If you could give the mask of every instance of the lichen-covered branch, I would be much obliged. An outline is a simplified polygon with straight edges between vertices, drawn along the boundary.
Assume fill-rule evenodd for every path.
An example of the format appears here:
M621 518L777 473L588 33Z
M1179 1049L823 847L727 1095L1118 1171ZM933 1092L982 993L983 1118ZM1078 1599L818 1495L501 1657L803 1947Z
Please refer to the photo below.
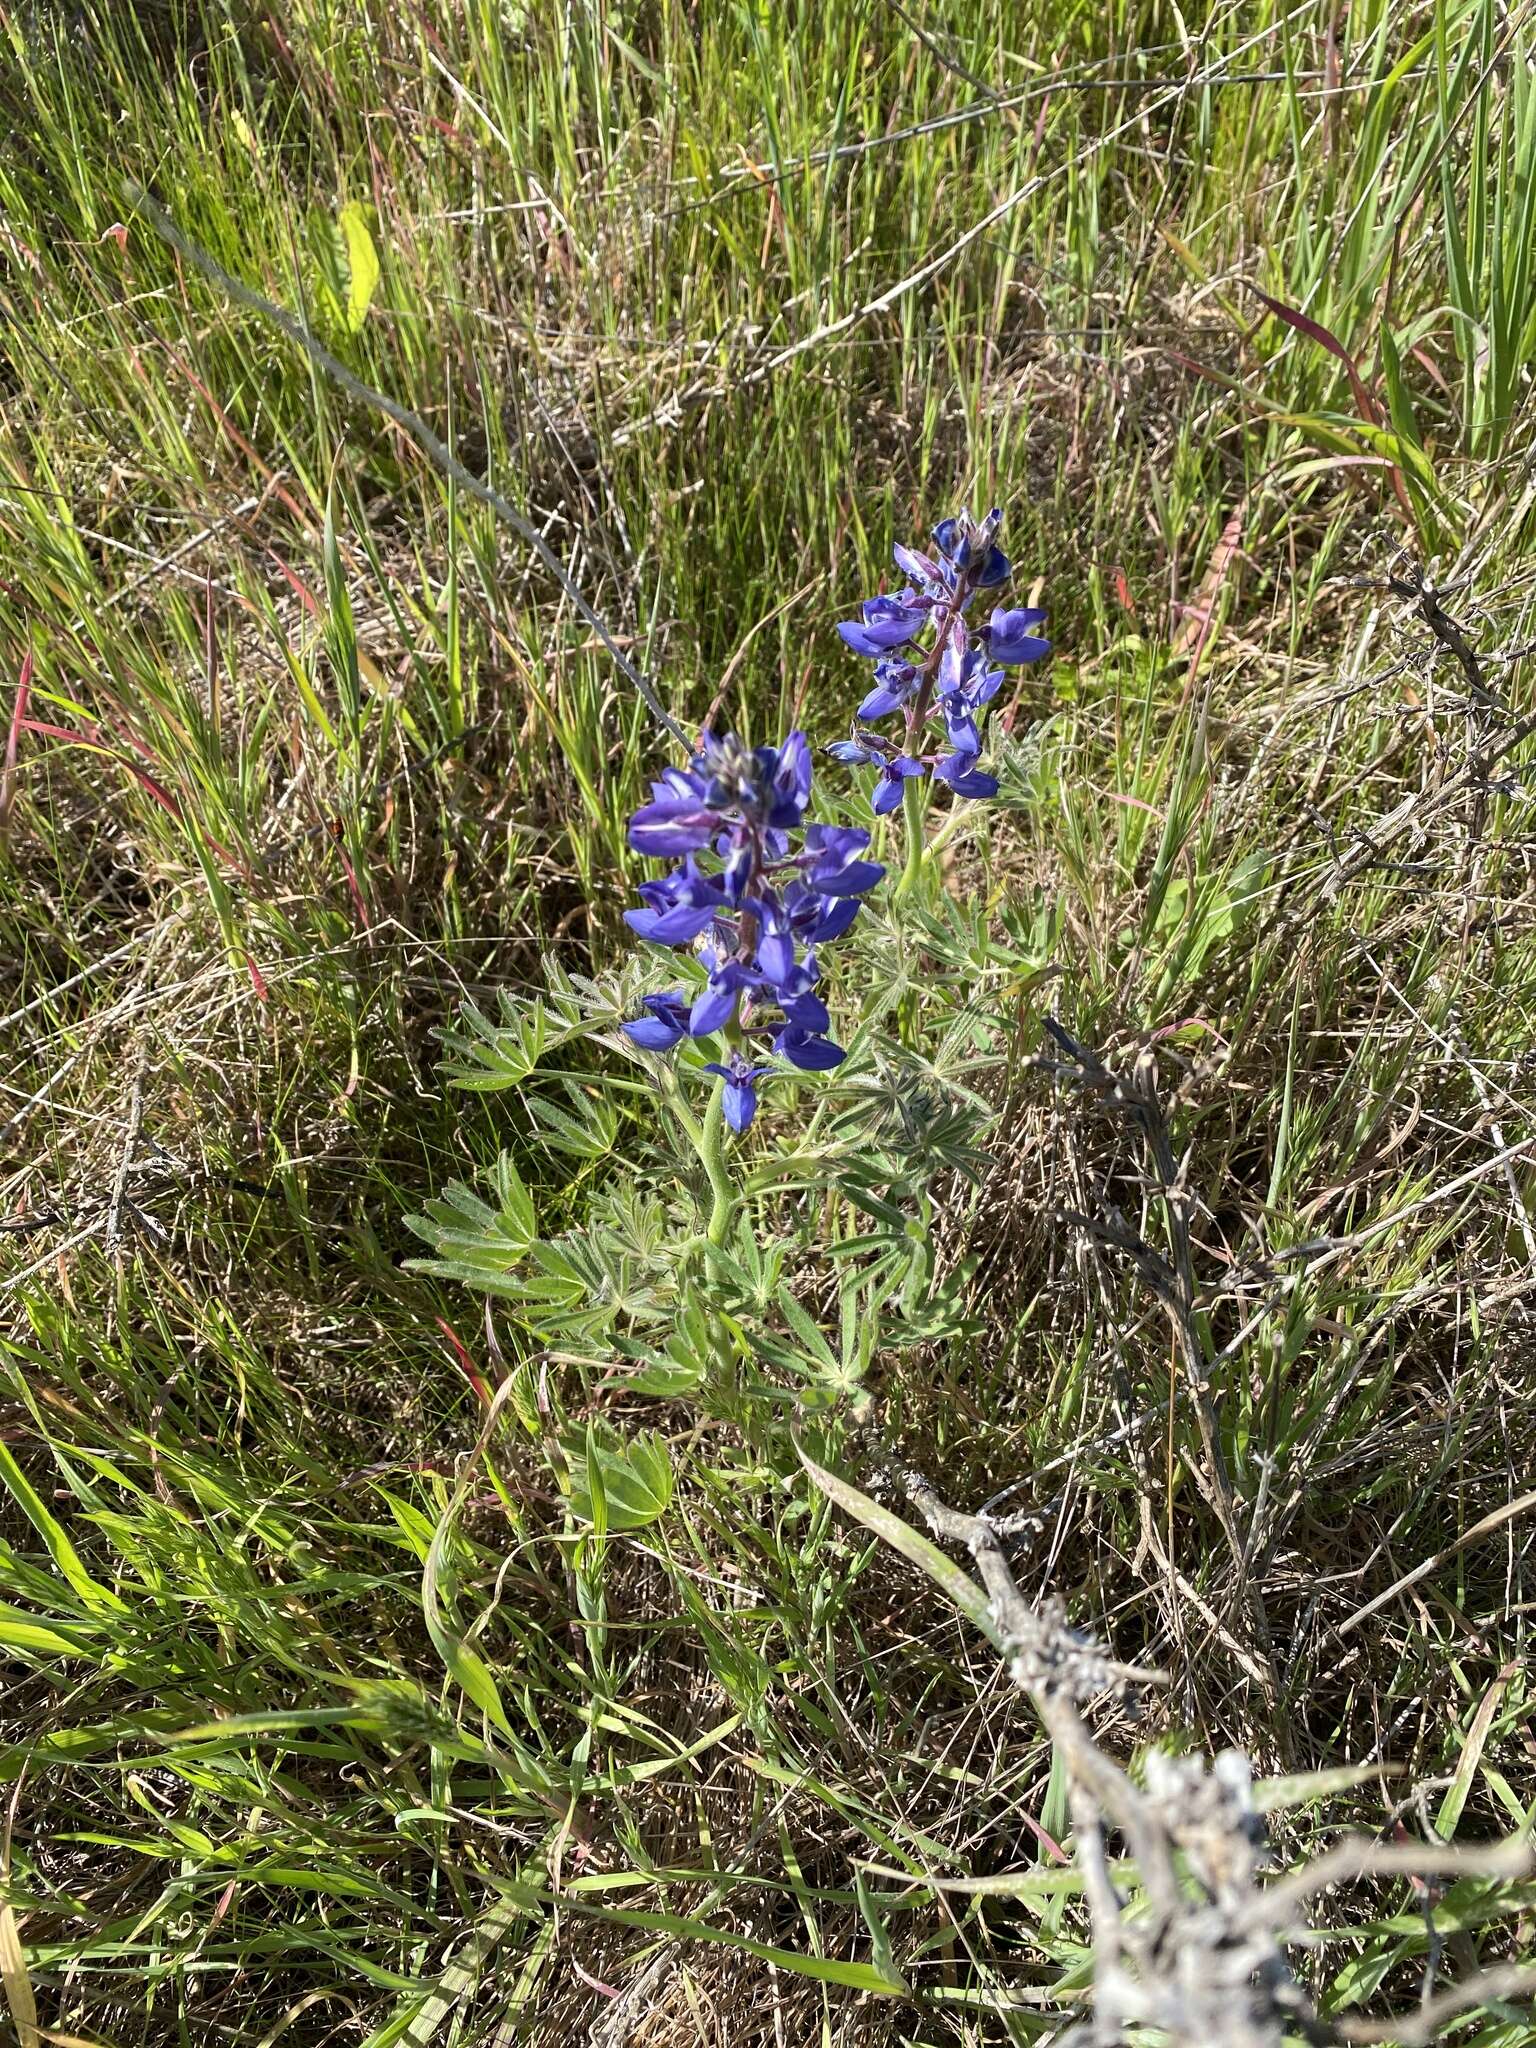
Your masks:
M1027 1693L1068 1771L1075 1853L1091 1918L1095 1958L1093 2015L1064 2037L1075 2048L1120 2048L1132 2029L1151 2027L1187 2048L1278 2048L1297 2037L1319 2044L1370 2041L1429 2042L1436 2024L1481 2001L1531 1991L1536 1971L1496 1971L1444 1992L1413 2015L1383 2024L1321 2017L1291 1968L1283 1946L1305 1901L1331 1886L1372 1875L1520 1877L1536 1867L1529 1845L1519 1840L1475 1850L1348 1839L1276 1884L1261 1885L1266 1830L1253 1802L1250 1760L1234 1749L1207 1760L1148 1752L1142 1787L1098 1745L1081 1709L1095 1694L1158 1683L1165 1675L1119 1664L1067 1620L1056 1602L1036 1606L1019 1590L995 1523L949 1507L920 1474L908 1472L904 1489L937 1537L968 1549L980 1578L1011 1678ZM1136 1865L1142 1891L1133 1901L1122 1897L1112 1879L1105 1835L1117 1831Z

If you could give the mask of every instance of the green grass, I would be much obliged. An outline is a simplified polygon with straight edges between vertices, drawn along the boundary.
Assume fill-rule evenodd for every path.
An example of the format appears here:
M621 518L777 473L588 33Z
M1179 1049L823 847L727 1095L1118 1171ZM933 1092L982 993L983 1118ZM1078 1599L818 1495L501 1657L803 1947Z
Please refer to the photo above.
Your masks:
M1533 1233L1528 741L1468 782L1502 714L1477 707L1416 609L1382 591L1401 546L1460 584L1444 603L1486 657L1530 642L1536 127L1531 24L1493 1L1219 6L1204 19L1155 0L902 10L868 1L637 5L0 5L0 734L26 671L29 710L1 784L0 1642L7 1656L4 1887L25 1964L4 1963L12 2020L110 2047L607 2041L950 2044L1047 2039L1085 1982L1084 1921L1047 1846L1068 1827L1060 1775L982 1639L807 1484L790 1438L793 1403L697 1374L638 1392L611 1326L535 1347L521 1306L421 1274L406 1219L514 1149L544 1233L628 1232L623 1341L679 1317L657 1249L694 1200L685 1178L635 1198L658 1155L647 1094L582 1092L603 1054L575 1041L522 1092L446 1088L439 1030L568 972L633 992L624 821L666 741L587 625L510 529L278 332L183 264L124 195L138 181L213 261L288 311L524 511L681 720L838 736L863 679L832 630L906 536L964 499L1003 503L1022 589L1039 576L1059 653L1013 706L1004 802L964 819L907 917L876 912L836 967L839 1015L879 987L887 1033L928 1063L927 1139L985 1148L981 1184L943 1178L925 1216L952 1322L859 1361L878 1433L970 1507L1003 1489L1047 1518L1026 1570L1125 1658L1168 1666L1171 1696L1106 1741L1242 1742L1270 1776L1376 1761L1401 1776L1295 1809L1276 1829L1286 1859L1341 1819L1481 1839L1529 1821L1527 1517L1461 1540L1529 1485ZM850 1077L765 1120L758 1201L792 1239L791 1291L844 1367L835 1278L867 1224L849 1201L808 1219L770 1177L801 1141L857 1163ZM1372 2017L1414 2006L1431 1931L1409 1891L1384 1884L1336 1902L1308 1967L1324 2003ZM1528 1955L1530 1889L1467 1879L1439 1907L1444 1977ZM1124 1074L1154 1071L1183 1199L1167 1200L1143 1128L1051 1071L1046 1014ZM1147 1275L1189 1259L1192 1367ZM1534 2038L1513 2006L1474 2010L1453 2038L1491 2048ZM1191 1369L1214 1415L1231 1500L1210 1500ZM1514 721L1532 708L1526 657L1485 667ZM558 1140L562 1063L592 1128L577 1159ZM851 1434L834 1447L862 1486L877 1457ZM661 1511L612 1514L615 1473ZM1351 1617L1430 1557L1436 1567L1351 1627ZM465 1369L505 1391L491 1429Z

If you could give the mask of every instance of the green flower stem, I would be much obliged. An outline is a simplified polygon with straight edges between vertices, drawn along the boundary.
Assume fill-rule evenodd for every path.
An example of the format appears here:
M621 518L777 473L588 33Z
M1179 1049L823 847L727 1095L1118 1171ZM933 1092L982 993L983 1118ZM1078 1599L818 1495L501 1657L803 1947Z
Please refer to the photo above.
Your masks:
M926 792L923 778L911 777L903 785L903 805L906 840L906 858L903 872L895 892L897 899L907 896L916 885L925 855L925 837Z
M726 1169L724 1151L724 1096L726 1085L725 1077L718 1077L716 1082L697 1145L698 1154L708 1176L714 1199L707 1235L709 1243L716 1246L723 1244L736 1208L737 1192Z
M926 856L929 860L936 858L940 851L952 840L972 809L970 803L958 802L952 805L944 822L926 846Z

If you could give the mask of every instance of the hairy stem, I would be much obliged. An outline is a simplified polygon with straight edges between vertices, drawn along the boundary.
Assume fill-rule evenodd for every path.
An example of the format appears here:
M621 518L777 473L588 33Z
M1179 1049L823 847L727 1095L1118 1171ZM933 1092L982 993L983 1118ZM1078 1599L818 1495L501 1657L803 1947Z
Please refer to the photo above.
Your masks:
M895 892L897 900L907 896L915 886L921 870L925 852L925 830L926 796L922 777L911 777L903 785L903 806L906 841L906 857L903 872Z
M713 1196L713 1202L707 1234L709 1244L722 1245L736 1209L737 1194L726 1168L724 1153L724 1096L727 1083L722 1076L716 1082L697 1144L698 1154L708 1176Z

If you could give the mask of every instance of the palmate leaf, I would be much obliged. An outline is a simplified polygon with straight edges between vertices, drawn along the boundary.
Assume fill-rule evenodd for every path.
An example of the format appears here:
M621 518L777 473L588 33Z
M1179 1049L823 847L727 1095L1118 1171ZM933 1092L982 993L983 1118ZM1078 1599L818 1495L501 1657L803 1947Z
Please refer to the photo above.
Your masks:
M562 1083L569 1108L543 1097L533 1097L528 1105L544 1144L567 1157L596 1161L613 1151L619 1132L619 1118L610 1100L595 1086L583 1086L568 1075Z
M593 1423L569 1454L569 1499L572 1513L601 1534L609 1530L629 1531L646 1526L665 1513L673 1497L674 1483L670 1456L663 1438L653 1432L643 1432L627 1443Z
M519 1319L542 1339L605 1338L616 1328L638 1328L669 1317L674 1311L672 1242L659 1201L630 1187L618 1191L608 1204L595 1203L586 1229L551 1238L537 1236L534 1201L509 1154L503 1153L486 1178L490 1202L464 1183L451 1183L419 1214L404 1219L435 1255L406 1261L406 1269L461 1284L511 1304ZM604 1208L613 1210L618 1228L609 1225Z
M440 1068L452 1086L480 1093L517 1086L530 1075L552 1040L551 1023L545 1004L539 999L515 999L503 990L500 1000L503 1018L495 1023L470 1001L461 1006L457 1020L442 1033L446 1054Z
M424 1213L406 1216L406 1226L435 1249L440 1259L407 1261L408 1270L442 1270L445 1259L456 1269L455 1278L470 1274L490 1279L508 1274L527 1254L536 1236L536 1215L532 1198L508 1153L503 1153L488 1174L488 1185L495 1198L494 1208L463 1183L450 1182L441 1195L428 1201Z
M665 1204L637 1179L622 1178L594 1197L591 1212L595 1220L604 1226L617 1253L655 1271L669 1266L676 1251L676 1237Z
M889 1180L947 1169L979 1185L989 1168L989 1156L976 1140L993 1113L983 1099L908 1057L882 1053L875 1072L851 1076L844 1091L853 1099L833 1125L838 1139L860 1150L864 1170L877 1163Z
M583 977L572 976L548 956L543 963L545 986L539 994L523 996L505 989L498 991L498 1017L493 1019L472 1002L463 1003L456 1019L439 1034L446 1053L440 1067L451 1086L476 1092L492 1092L521 1085L549 1051L576 1038L616 1028L628 1009L616 994Z
M625 1391L673 1398L693 1392L704 1384L717 1353L718 1323L697 1298L680 1304L663 1350L659 1351L642 1342L621 1337L615 1340L615 1348L622 1357L635 1361L639 1369L623 1378Z

